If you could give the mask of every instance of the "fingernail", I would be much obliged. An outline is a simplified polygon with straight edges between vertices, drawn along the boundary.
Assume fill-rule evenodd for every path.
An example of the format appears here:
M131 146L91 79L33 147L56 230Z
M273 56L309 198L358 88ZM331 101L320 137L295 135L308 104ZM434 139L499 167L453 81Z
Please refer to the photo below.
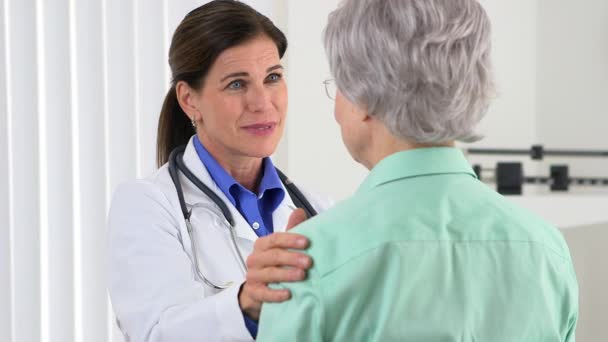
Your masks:
M304 272L302 270L298 269L294 269L292 272L293 276L295 280L299 280L303 278L304 276Z
M298 247L302 247L302 248L306 246L307 242L307 239L303 238L298 238L300 239L297 239L296 243Z
M308 267L309 263L309 259L306 257L300 257L298 261L300 265L304 267Z

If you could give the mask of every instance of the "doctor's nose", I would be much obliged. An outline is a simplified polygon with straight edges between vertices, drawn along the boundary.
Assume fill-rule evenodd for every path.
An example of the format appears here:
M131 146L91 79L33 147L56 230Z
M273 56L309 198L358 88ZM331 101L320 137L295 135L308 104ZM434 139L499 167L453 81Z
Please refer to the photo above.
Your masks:
M248 110L252 112L264 112L271 104L271 97L270 90L263 86L255 86L251 87L247 94L246 99L246 105Z

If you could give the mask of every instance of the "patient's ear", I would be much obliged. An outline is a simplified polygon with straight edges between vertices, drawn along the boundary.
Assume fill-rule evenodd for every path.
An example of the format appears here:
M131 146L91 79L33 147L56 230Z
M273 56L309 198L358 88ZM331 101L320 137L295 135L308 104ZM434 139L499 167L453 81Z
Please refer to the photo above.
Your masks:
M363 122L367 121L372 118L371 117L368 113L366 109L359 105L352 105L351 110L351 114L358 118L358 120Z

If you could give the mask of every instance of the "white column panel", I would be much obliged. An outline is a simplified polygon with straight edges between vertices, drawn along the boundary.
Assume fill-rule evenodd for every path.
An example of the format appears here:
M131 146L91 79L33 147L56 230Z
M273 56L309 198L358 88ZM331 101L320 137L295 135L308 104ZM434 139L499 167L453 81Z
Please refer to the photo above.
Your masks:
M158 119L163 101L169 87L166 81L167 55L168 47L165 47L165 24L164 4L162 0L136 0L135 5L136 73L136 100L138 131L138 146L140 152L138 176L142 177L148 175L156 169L156 142Z
M34 0L8 1L7 12L9 40L7 50L9 68L8 81L8 120L9 139L10 195L12 247L12 287L13 341L24 342L40 341L40 222L39 211L38 119L37 109L36 26L35 20L24 20L24 18L35 18L36 9Z
M7 64L5 59L7 50L5 36L6 31L5 28L6 23L5 16L5 1L0 1L0 39L2 39L0 46L0 157L0 199L0 341L11 341L11 276L11 254L9 214L9 174L7 158L9 154L8 145L8 139L9 135L7 118L8 119L6 76Z
M76 251L76 278L77 293L81 297L76 299L76 316L79 323L77 341L96 342L108 341L107 317L108 313L106 290L106 265L104 256L106 235L105 225L106 215L106 186L105 155L104 82L102 15L102 3L98 1L74 1L72 5L75 41L73 45L75 59L71 63L76 63L73 69L76 74L72 87L75 98L75 108L78 120L76 141L78 154L75 159L78 164L75 180L79 180L79 195L80 221L76 223L75 239Z
M107 132L109 192L113 191L116 185L126 180L135 178L137 164L135 106L135 33L133 19L134 7L131 2L120 0L107 0L106 5L105 24L106 43L105 62L106 74Z
M116 0L107 0L105 3L104 14L105 51L104 55L105 71L106 115L107 173L108 200L118 184L129 179L135 178L137 174L137 164L139 151L137 150L136 99L135 40L134 3L130 1ZM121 333L114 323L114 312L109 312L110 323L108 327L110 341L123 341Z
M46 293L48 306L46 314L48 318L48 336L46 341L53 342L74 341L74 311L73 222L72 216L73 204L71 136L72 129L71 122L69 27L69 0L45 0L42 9L42 24L43 50L41 54L43 66L41 78L45 83L41 89L41 107L45 115L45 134L40 136L47 138L42 142L43 152L46 152L46 174L42 174L46 188L46 198L42 198L42 204L47 206L47 221L45 225L48 229L46 250L48 254L42 256L43 264L47 266L47 285Z

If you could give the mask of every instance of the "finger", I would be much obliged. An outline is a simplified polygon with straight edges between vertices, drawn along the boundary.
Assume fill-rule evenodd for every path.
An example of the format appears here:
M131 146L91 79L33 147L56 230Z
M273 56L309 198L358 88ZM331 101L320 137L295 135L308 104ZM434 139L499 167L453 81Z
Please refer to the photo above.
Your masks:
M266 251L256 251L247 258L247 265L249 269L259 269L267 267L288 266L304 269L308 269L312 264L312 259L307 255L303 253L295 252L290 251L278 248L274 248Z
M300 208L299 208L295 210L294 210L290 216L288 220L286 231L288 231L303 222L307 219L307 216L304 210Z
M253 270L247 273L246 280L247 282L268 284L269 283L292 282L303 281L306 277L306 273L304 270L297 268L290 268L270 267L261 269Z
M254 250L265 250L275 248L282 248L289 249L287 248L298 249L304 249L308 247L308 240L305 236L297 234L291 233L274 233L267 236L263 237L257 239L254 245Z
M263 302L282 302L287 300L291 298L291 292L287 289L272 289L262 284L257 286L257 284L248 288L249 293L247 295L256 301Z

